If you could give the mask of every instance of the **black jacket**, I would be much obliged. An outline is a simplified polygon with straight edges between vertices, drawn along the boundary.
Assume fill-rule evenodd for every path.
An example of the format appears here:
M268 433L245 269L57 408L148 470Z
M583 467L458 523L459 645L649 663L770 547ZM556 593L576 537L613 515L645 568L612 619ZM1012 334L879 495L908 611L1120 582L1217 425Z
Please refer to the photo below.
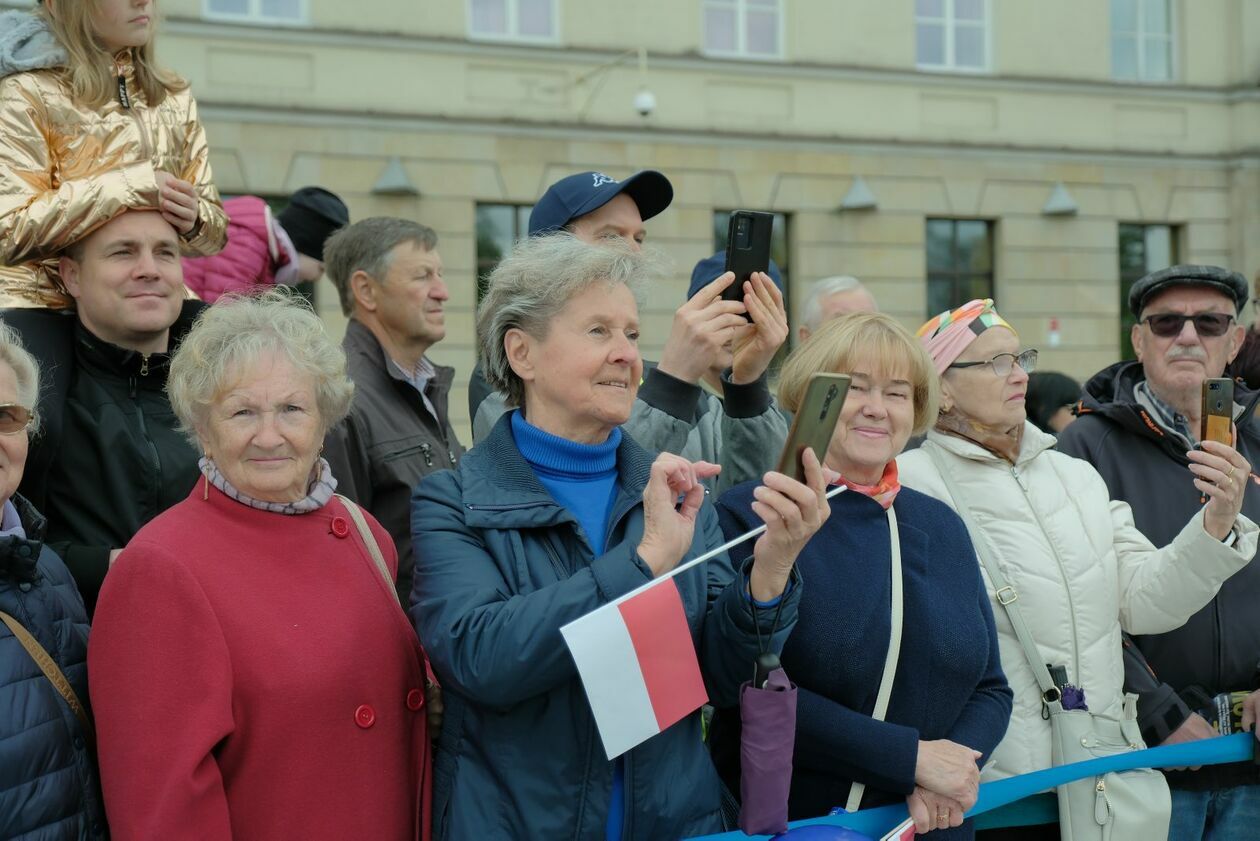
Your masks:
M153 517L186 497L199 476L198 453L180 431L165 391L170 353L143 354L105 342L88 332L72 314L44 310L16 309L0 312L0 319L18 331L27 349L38 359L43 380L39 407L43 429L32 440L26 468L19 491L48 517L47 540L73 574L90 616L108 566L109 551L124 547L133 535ZM174 351L205 304L188 300L171 330L170 352Z
M1130 503L1137 528L1158 547L1167 545L1202 506L1200 492L1193 486L1184 445L1164 432L1134 398L1134 387L1146 376L1139 362L1123 362L1103 370L1087 382L1077 421L1059 435L1058 450L1090 461L1103 477L1113 497ZM1194 686L1209 694L1257 688L1257 663L1260 653L1260 559L1255 559L1224 583L1216 597L1179 629L1165 634L1134 637L1136 643L1162 684L1156 686L1147 674L1145 684L1131 660L1126 671L1126 689L1141 692L1140 715L1149 728L1152 718L1162 719L1164 730L1175 728L1190 711L1175 696ZM1192 773L1169 773L1170 783L1176 787L1201 790L1260 783L1260 771L1251 763L1208 768ZM1260 430L1250 411L1257 396L1237 383L1234 400L1247 408L1236 419L1239 451L1252 465L1260 465ZM1260 522L1260 488L1249 486L1241 512L1251 520Z
M343 342L349 375L356 387L349 416L329 432L325 444L325 456L338 483L337 490L373 514L393 537L398 555L397 593L405 606L411 594L414 564L410 527L411 494L419 480L436 471L454 468L464 451L449 422L448 400L455 369L436 365L436 374L426 387L426 394L439 416L434 418L413 386L394 371L377 339L368 328L353 318L349 321Z
M36 841L83 841L108 837L97 771L77 717L23 646L4 624L0 624L0 838L21 838ZM88 626L85 610L70 574L55 553L41 542L45 524L42 515L18 495L12 497L27 537L0 536L0 610L14 617L52 657L84 704L89 703L86 661Z

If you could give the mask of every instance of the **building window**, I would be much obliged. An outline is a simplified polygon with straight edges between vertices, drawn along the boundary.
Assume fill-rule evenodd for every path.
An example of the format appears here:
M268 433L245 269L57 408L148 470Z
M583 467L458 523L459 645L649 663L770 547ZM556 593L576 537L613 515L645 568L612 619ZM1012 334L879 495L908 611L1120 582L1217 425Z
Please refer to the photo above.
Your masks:
M778 266L781 277L781 289L785 310L790 315L791 311L790 298L790 274L789 237L790 217L783 213L773 213L773 224L771 242L771 260ZM714 211L713 221L715 253L724 253L728 244L729 224L732 211L726 210ZM772 369L777 368L789 350L794 337L790 330L788 340L784 342L771 364Z
M989 69L989 0L916 0L916 64L921 69L942 71L984 72Z
M1172 80L1172 9L1170 0L1111 0L1112 75L1115 79L1130 81L1164 82Z
M781 0L703 0L704 49L707 55L770 59L782 57L782 21Z
M510 252L515 242L528 234L528 221L533 205L497 204L480 204L476 205L475 218L477 285L476 299L479 303L486 289L487 278L504 256Z
M295 24L304 24L308 22L307 0L203 0L204 18L265 23Z
M558 0L469 0L469 32L473 38L520 41L555 42L557 37Z
M1131 341L1131 329L1136 320L1130 310L1128 300L1130 291L1134 283L1146 274L1177 264L1177 228L1169 225L1120 224L1118 245L1120 277L1121 348L1122 358L1129 361L1136 358Z
M994 265L993 222L981 220L928 219L926 224L927 288L927 318L972 300L994 297Z

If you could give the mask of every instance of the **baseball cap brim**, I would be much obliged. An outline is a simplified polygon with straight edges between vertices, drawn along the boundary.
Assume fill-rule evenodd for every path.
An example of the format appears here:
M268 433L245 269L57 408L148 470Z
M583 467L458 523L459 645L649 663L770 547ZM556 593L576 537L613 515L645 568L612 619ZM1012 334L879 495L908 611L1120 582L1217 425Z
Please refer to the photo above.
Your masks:
M645 221L664 211L672 201L673 189L668 179L658 171L645 169L619 182L608 181L600 187L592 190L590 195L578 205L568 210L559 210L563 205L563 198L550 203L548 199L564 180L553 185L535 207L535 212L531 212L528 231L531 236L563 228L573 221L602 207L618 195L625 193L635 202L641 217ZM567 217L562 220L559 216L566 213ZM593 172L580 175L597 175Z

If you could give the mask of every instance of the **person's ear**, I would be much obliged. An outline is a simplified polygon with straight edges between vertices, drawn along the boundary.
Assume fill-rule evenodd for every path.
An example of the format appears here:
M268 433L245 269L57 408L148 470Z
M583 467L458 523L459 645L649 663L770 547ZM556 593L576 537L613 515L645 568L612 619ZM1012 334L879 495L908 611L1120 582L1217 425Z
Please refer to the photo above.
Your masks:
M531 337L520 328L511 328L505 334L503 339L505 352L510 366L519 378L524 382L532 382L536 377L536 368L533 356L533 349L534 343Z
M69 256L62 256L59 260L58 269L61 280L67 291L73 298L78 299L81 293L80 278L80 264Z
M803 343L809 339L811 332L807 326L801 325L798 329L799 343Z
M946 413L952 410L954 405L954 397L952 393L951 385L947 377L943 375L940 380L940 398L938 408L939 413Z
M348 282L353 299L358 307L367 312L376 312L378 308L376 282L365 271L358 270L353 273Z
M1142 325L1140 322L1134 324L1131 329L1131 343L1134 349L1136 357L1139 362L1143 362L1144 352L1144 348L1143 344L1145 335L1142 329Z

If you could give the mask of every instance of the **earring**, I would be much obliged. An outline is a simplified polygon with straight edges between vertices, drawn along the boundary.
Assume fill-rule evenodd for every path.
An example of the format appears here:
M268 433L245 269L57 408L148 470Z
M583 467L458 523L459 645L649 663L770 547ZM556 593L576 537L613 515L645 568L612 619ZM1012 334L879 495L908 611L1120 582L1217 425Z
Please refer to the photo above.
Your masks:
M208 468L203 473L203 501L208 501L208 475L209 471ZM209 452L205 452L203 457L208 461L212 460Z

